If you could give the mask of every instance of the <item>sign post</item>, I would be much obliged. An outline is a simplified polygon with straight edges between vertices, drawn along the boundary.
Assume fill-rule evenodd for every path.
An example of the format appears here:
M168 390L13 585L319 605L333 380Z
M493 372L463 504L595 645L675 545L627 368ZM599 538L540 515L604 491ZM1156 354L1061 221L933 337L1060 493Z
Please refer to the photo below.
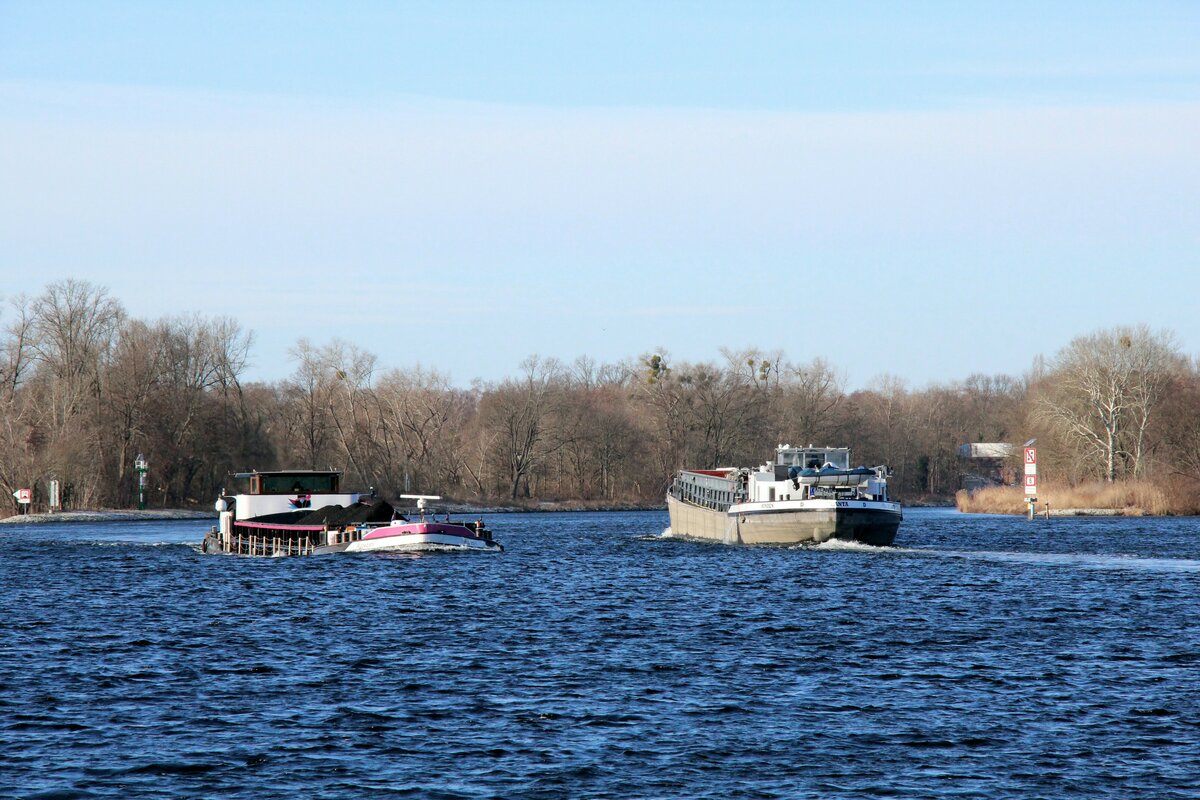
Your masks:
M143 454L139 453L135 461L135 470L138 474L139 493L138 510L145 510L145 478L148 466Z
M1038 488L1037 465L1037 456L1036 449L1033 445L1037 439L1033 439L1026 443L1023 451L1024 455L1024 490L1029 503L1029 520L1034 519Z
M12 493L19 505L23 506L22 513L28 513L28 508L32 500L32 489L24 488L26 489L19 489Z

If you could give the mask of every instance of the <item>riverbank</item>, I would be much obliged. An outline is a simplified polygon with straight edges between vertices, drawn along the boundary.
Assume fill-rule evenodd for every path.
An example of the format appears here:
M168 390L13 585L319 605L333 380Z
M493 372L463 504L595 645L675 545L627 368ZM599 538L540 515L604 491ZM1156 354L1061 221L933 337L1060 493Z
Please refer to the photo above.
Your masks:
M74 522L105 522L171 520L215 520L216 514L211 511L181 509L149 509L145 510L93 510L27 514L19 514L0 519L0 524L32 524Z
M177 520L207 520L216 522L217 512L203 509L157 509L135 510L108 509L104 510L88 510L14 515L0 519L0 524L34 524L76 522L103 522ZM665 511L665 504L612 503L585 501L541 501L523 505L488 506L463 503L438 503L438 510L457 515L469 515L519 513L603 511Z
M1038 514L1043 516L1047 514L1052 517L1110 517L1114 516L1129 517L1137 517L1150 516L1141 509L1135 508L1112 509L1108 508L1072 508L1058 509L1051 506L1047 512L1044 506L1039 505Z
M1179 482L1122 481L1113 483L1101 482L1071 486L1044 485L1038 491L1037 514L1042 515L1049 506L1051 516L1186 516L1200 514L1200 503L1194 485L1185 485ZM974 492L960 491L956 494L956 506L961 512L1009 515L1022 515L1028 513L1028 500L1021 486L983 488Z

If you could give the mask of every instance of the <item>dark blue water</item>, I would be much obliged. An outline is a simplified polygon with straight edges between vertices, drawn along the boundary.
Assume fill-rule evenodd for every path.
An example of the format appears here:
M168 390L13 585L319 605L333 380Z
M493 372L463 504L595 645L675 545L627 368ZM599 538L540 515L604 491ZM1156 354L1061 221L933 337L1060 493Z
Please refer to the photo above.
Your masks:
M507 553L252 559L198 555L204 522L0 527L0 795L21 797L430 798L1185 797L1200 795L1200 523L1192 519L1078 519L1041 522L910 510L894 548L747 549L663 539L665 513L495 515L489 519Z

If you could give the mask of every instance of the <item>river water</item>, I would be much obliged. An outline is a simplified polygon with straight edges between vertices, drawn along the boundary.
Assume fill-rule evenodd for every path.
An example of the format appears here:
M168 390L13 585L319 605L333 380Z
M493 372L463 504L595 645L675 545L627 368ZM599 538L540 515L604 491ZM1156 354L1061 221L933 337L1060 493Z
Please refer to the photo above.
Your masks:
M738 548L664 538L665 512L490 515L504 554L343 555L314 558L250 559L197 554L205 522L14 525L0 527L0 796L52 798L205 797L240 798L633 798L966 797L1193 798L1200 795L1200 522L1194 519L1017 519L910 509L894 547Z

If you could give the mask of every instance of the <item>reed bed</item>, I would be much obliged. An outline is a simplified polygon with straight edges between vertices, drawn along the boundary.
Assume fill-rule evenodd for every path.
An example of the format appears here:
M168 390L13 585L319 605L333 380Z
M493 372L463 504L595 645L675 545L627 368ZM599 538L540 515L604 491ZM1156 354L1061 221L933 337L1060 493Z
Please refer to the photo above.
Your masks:
M1141 480L1112 482L1100 482L1067 486L1046 485L1040 488L1038 495L1038 508L1040 512L1048 502L1053 511L1083 510L1088 511L1108 511L1115 515L1135 516L1152 515L1188 515L1200 513L1196 487L1179 482L1158 483ZM956 505L960 511L972 513L1023 514L1027 512L1028 506L1022 486L1010 487L989 487L972 492L960 491L956 494Z

